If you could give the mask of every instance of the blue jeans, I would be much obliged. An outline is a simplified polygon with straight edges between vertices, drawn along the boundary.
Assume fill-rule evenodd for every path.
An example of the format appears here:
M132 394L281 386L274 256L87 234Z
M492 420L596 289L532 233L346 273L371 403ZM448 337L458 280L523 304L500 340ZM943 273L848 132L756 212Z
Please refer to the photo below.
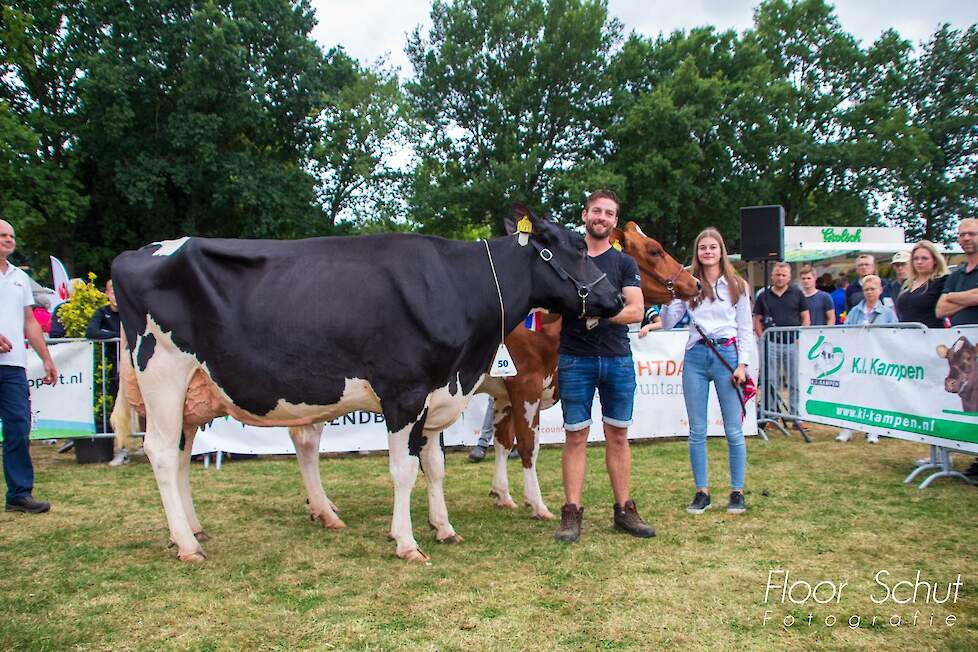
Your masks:
M29 447L29 436L31 423L30 410L30 398L25 368L16 366L0 365L0 417L3 423L2 427L3 441L3 468L7 486L6 501L28 496L32 493L34 476Z
M569 431L584 430L590 426L592 406L595 389L599 392L603 422L616 427L626 428L631 424L636 383L633 359L630 355L621 357L577 356L560 354L558 365L558 382L565 429Z
M742 426L742 412L737 390L731 383L731 374L707 345L698 343L686 352L682 376L683 390L689 424L688 450L696 488L705 488L709 486L707 457L707 413L710 381L714 383L719 400L728 446L731 488L735 490L743 490L746 462L746 449ZM723 346L717 345L718 349L728 363L736 369L737 354L735 345Z

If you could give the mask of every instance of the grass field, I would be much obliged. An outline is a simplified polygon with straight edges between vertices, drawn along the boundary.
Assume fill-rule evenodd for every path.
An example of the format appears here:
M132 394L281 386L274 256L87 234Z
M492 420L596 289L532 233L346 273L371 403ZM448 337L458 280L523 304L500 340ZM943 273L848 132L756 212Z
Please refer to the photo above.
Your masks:
M773 435L770 444L754 439L748 442L748 514L735 517L718 508L694 518L683 510L693 493L684 440L634 445L633 494L643 515L657 528L657 538L639 541L611 529L611 498L600 447L590 449L583 538L577 545L559 545L551 537L556 525L492 507L487 496L491 463L470 464L461 450L448 453L446 491L452 522L466 541L458 546L437 546L427 528L424 480L420 478L412 501L415 533L431 564L409 564L396 559L387 538L392 498L386 455L321 459L324 482L349 529L327 532L307 519L298 468L290 457L231 462L219 471L195 465L191 474L198 513L211 537L204 565L182 565L166 547L167 533L155 483L145 457L117 470L106 465L76 465L71 455L56 455L52 446L34 445L38 497L53 501L52 513L39 516L0 513L0 650L248 650L253 649L408 650L978 650L978 488L945 479L922 491L901 481L926 447L888 439L873 448L862 441L835 443L829 430L815 429L815 443ZM764 604L769 570L788 569L792 580L848 582L837 604L780 605L780 589ZM917 577L938 584L940 599L961 573L957 602L925 603L922 587L914 604L872 603L885 593L873 576L882 569L887 586ZM539 465L544 497L556 514L562 502L559 449L544 449ZM710 461L717 508L726 504L726 451L722 441L710 440ZM521 495L521 480L514 472L514 497Z

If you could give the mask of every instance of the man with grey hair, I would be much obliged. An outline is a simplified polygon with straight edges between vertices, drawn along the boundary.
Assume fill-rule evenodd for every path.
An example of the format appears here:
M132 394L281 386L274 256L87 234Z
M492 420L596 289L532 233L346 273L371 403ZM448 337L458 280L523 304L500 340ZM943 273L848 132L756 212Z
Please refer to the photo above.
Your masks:
M28 275L7 260L16 247L14 228L7 222L0 219L0 415L3 437L3 467L7 488L5 506L7 512L39 513L49 511L49 502L37 501L33 496L33 465L30 457L29 438L31 422L30 397L26 374L27 356L23 341L25 337L43 361L45 373L43 382L52 385L57 382L57 371L46 346L41 328L33 315L32 306L34 302Z

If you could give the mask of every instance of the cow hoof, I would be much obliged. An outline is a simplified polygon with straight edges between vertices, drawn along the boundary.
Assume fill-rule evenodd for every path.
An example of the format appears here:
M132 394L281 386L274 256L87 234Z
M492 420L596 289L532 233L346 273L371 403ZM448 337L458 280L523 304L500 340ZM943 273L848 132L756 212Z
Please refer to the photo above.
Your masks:
M531 518L535 520L554 520L556 517L550 511L545 509L545 510L537 512L538 511L534 511Z
M318 520L324 529L345 529L347 526L342 520L337 517L331 518L326 514L311 515L310 516L313 521Z
M422 562L426 562L430 561L430 557L417 548L410 549L396 552L397 557L405 561Z
M196 540L201 543L208 542L211 538L207 535L205 531L202 530L194 533Z
M496 507L503 509L515 510L519 508L514 501L509 498L505 499L501 499L497 498L496 503Z
M199 550L188 553L182 553L178 554L179 561L186 563L200 563L206 561L206 556L202 549L197 549Z
M440 544L459 544L463 542L464 538L456 533L454 533L443 538L437 538L436 536L436 541Z

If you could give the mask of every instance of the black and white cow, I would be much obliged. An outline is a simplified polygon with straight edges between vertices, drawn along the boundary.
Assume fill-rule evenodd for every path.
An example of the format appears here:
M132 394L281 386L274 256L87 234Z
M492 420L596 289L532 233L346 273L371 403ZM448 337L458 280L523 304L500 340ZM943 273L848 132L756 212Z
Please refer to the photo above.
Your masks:
M533 307L597 317L611 317L624 307L620 294L588 258L583 238L556 224L530 215L534 232L524 247L514 235L475 243L404 234L284 241L187 238L154 244L118 256L111 267L128 355L123 357L122 381L129 404L146 413L145 447L156 477L173 542L182 561L204 560L200 541L206 540L192 504L188 469L193 436L199 426L226 413L247 424L291 427L307 489L323 521L341 524L322 490L318 465L318 437L323 423L355 410L383 412L389 429L390 469L395 489L391 533L398 558L426 561L412 533L409 498L421 460L429 482L429 519L441 541L459 540L448 519L441 490L445 465L437 434L457 419L487 372L500 341L501 306L505 313L504 331L513 330ZM509 218L511 224L528 211L518 204Z

